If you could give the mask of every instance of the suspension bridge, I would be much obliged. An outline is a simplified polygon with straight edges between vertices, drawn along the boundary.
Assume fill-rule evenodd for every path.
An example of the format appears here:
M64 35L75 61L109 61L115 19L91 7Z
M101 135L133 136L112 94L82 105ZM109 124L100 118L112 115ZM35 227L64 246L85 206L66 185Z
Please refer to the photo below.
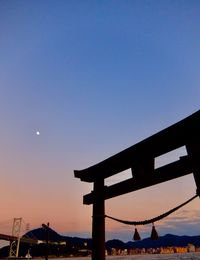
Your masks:
M8 241L10 242L9 257L10 258L14 259L18 258L19 250L20 243L37 244L46 242L47 244L47 240L43 241L44 240L38 240L29 230L30 226L29 223L25 223L25 221L21 218L13 218L15 219L0 222L0 230L4 230L0 232L0 240ZM49 226L42 224L43 229L44 228L49 228ZM30 233L31 237L28 235Z

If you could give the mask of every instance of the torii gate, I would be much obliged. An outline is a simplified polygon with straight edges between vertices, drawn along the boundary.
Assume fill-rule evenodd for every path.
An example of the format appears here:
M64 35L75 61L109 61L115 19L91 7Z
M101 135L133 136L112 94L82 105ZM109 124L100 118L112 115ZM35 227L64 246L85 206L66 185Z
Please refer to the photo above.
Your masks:
M193 173L197 188L197 194L200 195L200 110L199 110L188 117L165 129L138 143L97 164L83 170L75 170L74 175L82 181L89 182L93 182L93 191L83 197L83 203L88 205L93 203L93 212L92 235L93 243L92 260L105 260L105 200L111 198L134 191L174 179L188 174ZM182 157L176 161L155 169L155 158L183 146L186 146L187 155ZM131 168L132 172L132 176L131 178L109 186L104 186L104 179Z

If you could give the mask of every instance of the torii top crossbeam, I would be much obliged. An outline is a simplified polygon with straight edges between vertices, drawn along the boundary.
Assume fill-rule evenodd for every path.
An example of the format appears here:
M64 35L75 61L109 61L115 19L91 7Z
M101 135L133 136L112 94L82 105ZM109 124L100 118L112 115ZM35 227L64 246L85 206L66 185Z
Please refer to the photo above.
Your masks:
M91 167L81 170L74 170L75 177L79 178L83 181L88 182L94 182L100 179L104 179L130 168L132 168L133 178L105 188L105 199L120 195L132 191L182 176L192 172L191 164L188 156L182 158L178 161L160 168L154 169L154 162L155 158L180 147L185 146L196 143L197 140L200 140L200 110L184 119L165 129L140 142ZM90 204L93 202L92 193L84 196L84 204ZM160 174L153 174L158 173Z

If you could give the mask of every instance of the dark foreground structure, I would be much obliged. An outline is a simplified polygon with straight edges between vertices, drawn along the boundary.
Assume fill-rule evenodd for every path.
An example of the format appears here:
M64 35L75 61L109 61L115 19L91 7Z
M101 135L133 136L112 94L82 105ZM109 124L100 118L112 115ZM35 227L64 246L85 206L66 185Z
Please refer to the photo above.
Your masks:
M88 205L93 203L93 214L92 235L93 243L92 260L105 260L105 200L111 198L164 182L192 173L193 173L197 188L197 194L200 195L200 109L197 112L169 127L138 143L95 165L83 170L75 170L74 173L76 178L80 178L81 181L93 183L93 191L83 197L83 203ZM184 146L186 147L187 155L179 158L179 160L155 169L155 158L165 154L176 149ZM132 177L126 180L110 186L104 186L104 180L109 177L130 168L132 171Z

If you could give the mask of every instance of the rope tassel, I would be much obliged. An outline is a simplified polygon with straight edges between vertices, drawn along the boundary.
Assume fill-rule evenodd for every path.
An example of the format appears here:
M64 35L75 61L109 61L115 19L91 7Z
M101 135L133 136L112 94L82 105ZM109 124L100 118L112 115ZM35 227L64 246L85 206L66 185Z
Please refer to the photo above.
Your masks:
M137 230L137 228L135 228L134 237L133 235L133 240L137 241L141 240L141 238Z
M152 227L151 238L153 240L158 240L159 238L158 234L155 228L154 223Z

